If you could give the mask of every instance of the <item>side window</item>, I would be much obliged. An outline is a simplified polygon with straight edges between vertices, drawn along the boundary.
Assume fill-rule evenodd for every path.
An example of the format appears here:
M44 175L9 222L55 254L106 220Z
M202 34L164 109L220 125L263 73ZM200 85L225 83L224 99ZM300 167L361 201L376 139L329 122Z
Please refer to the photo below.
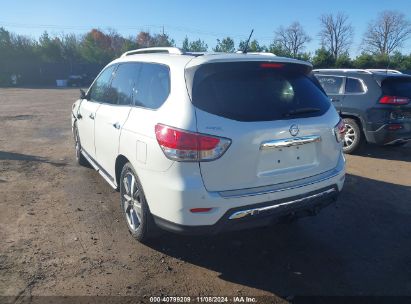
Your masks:
M139 70L139 64L135 63L123 63L125 64L120 64L116 71L112 81L108 96L109 103L123 105L128 105L132 104L132 96L133 90L135 83Z
M351 93L360 94L365 92L365 89L362 83L359 79L351 78L347 78L345 88L345 93Z
M107 67L98 77L91 88L90 96L91 100L92 100L99 102L106 102L107 100L107 95L110 85L110 83L111 77L115 68L115 65L110 65L112 66Z
M343 77L332 76L320 75L316 75L317 78L324 90L327 94L342 94L343 90L342 91L343 83Z
M168 96L170 92L170 74L169 69L167 66L159 64L142 63L139 80L136 86L136 93L134 96L134 105L153 109L157 109L164 103Z

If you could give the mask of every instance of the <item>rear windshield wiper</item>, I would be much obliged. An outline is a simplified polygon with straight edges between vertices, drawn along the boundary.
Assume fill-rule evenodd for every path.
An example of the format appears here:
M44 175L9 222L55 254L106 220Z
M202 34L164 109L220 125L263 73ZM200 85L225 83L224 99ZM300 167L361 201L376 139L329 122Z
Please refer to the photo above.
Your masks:
M302 114L313 113L321 111L321 109L320 108L310 107L305 107L307 108L302 108L290 110L289 112L283 114L283 116L287 117L292 116L298 115Z

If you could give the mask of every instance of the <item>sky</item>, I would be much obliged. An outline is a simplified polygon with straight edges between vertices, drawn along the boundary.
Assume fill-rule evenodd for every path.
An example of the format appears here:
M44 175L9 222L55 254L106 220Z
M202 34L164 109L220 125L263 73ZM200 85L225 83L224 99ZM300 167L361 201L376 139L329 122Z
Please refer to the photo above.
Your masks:
M354 28L354 42L350 51L352 55L360 54L360 42L369 22L377 17L379 12L386 10L395 10L403 13L411 20L411 0L347 0L341 1L327 0L290 0L286 1L264 0L245 1L239 0L207 0L203 1L153 0L145 1L133 0L101 1L89 0L73 0L69 1L57 0L6 0L0 0L0 25L10 31L36 38L46 30L51 34L72 33L81 34L93 28L99 28L103 30L115 29L121 34L127 36L134 36L141 30L157 33L164 31L175 40L177 46L181 46L183 40L187 35L190 40L202 39L208 44L209 50L216 45L216 38L232 37L237 45L242 40L246 40L252 28L254 31L254 38L258 40L260 44L268 45L272 42L275 32L279 26L286 26L295 21L300 22L306 31L312 38L306 50L312 52L319 47L320 41L318 37L319 28L319 18L322 14L342 12L347 13ZM408 41L402 51L406 53L411 53L411 41Z

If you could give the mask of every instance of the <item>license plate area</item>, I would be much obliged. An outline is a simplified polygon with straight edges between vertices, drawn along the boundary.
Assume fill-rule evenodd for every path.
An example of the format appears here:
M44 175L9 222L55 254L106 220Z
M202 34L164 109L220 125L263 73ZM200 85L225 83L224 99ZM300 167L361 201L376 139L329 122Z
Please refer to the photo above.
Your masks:
M316 143L308 143L306 144L287 147L267 149L265 150L260 150L260 156L258 168L258 176L267 176L279 174L282 174L286 171L294 171L298 169L308 168L316 165L317 162Z

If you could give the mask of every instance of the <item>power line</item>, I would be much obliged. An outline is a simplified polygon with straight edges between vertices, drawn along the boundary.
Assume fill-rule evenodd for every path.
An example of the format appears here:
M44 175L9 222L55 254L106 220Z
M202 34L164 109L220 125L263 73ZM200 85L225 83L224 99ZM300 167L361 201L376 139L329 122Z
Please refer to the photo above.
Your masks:
M165 28L172 31L182 32L187 33L194 34L202 36L210 36L218 38L225 37L230 37L243 40L247 38L247 34L241 35L233 35L229 33L215 32L206 31L199 29L188 27L183 26L165 25L159 25L151 24L147 25L129 26L115 26L102 25L98 26L92 25L67 25L45 24L34 24L20 23L0 21L0 25L5 27L20 28L40 29L67 30L89 30L93 28L111 29L122 30L134 30L143 31L149 29L155 29L160 32L161 31L165 32Z

